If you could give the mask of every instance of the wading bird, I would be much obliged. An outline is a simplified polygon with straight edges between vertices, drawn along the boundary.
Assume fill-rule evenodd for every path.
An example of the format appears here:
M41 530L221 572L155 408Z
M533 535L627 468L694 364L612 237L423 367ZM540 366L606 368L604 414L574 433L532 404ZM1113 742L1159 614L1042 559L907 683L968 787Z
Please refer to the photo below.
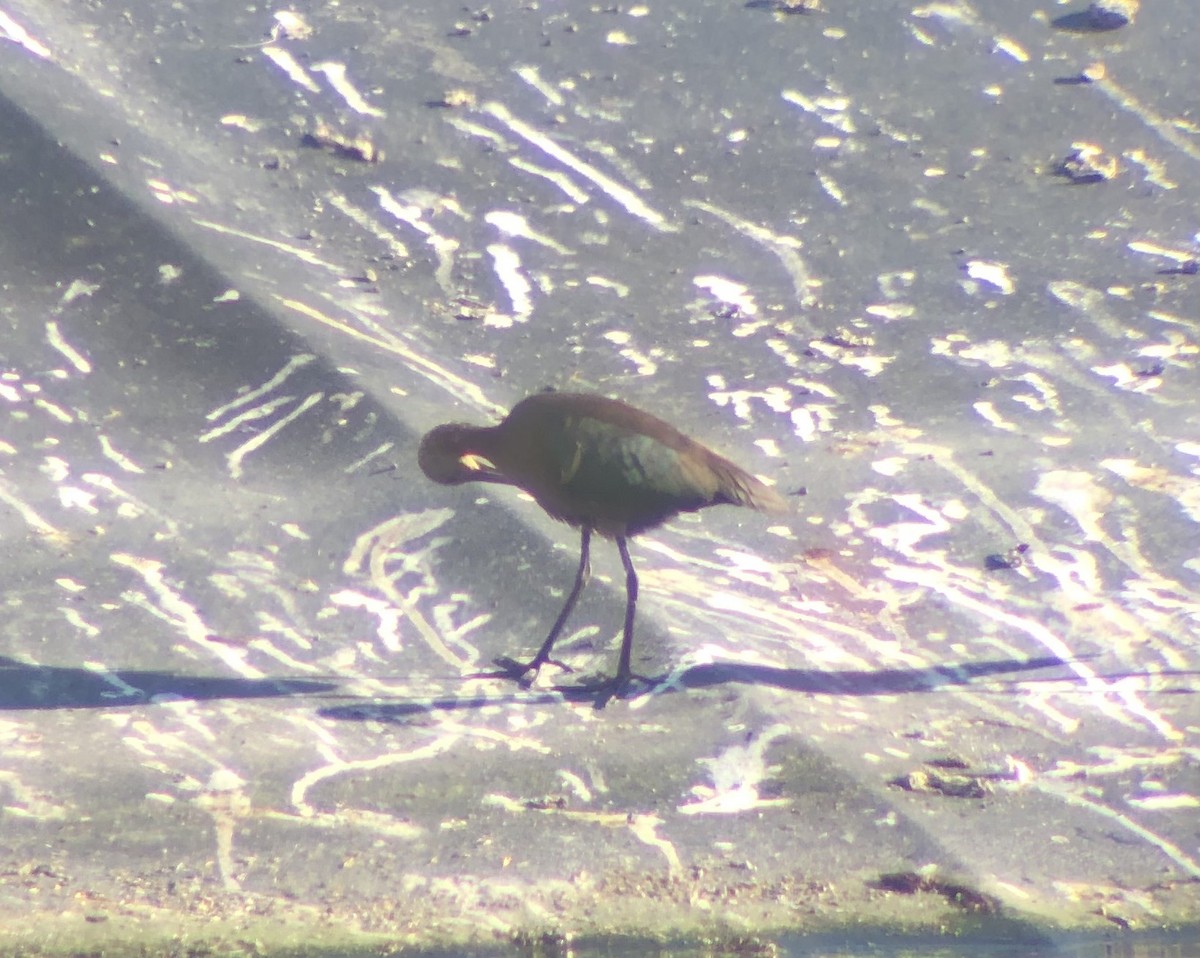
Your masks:
M480 427L458 423L442 424L426 434L420 445L417 461L427 478L444 485L481 481L513 485L529 493L548 514L581 530L580 559L572 590L538 653L525 664L504 657L495 661L504 671L494 674L519 680L548 662L570 669L549 656L590 575L590 541L593 532L615 540L626 574L627 603L617 676L598 687L618 692L632 679L631 654L638 584L626 539L656 526L678 514L720 504L744 505L765 512L787 512L789 505L778 493L745 471L653 415L619 401L592 394L545 392L522 399L496 426Z

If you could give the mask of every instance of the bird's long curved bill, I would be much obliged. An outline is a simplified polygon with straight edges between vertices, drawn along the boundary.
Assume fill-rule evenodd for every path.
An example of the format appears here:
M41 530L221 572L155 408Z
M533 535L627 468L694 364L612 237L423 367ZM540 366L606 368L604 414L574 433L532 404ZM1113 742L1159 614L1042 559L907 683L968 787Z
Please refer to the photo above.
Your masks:
M507 484L509 480L499 471L491 461L484 457L473 453L466 453L458 460L472 472L471 480L476 481L494 482Z

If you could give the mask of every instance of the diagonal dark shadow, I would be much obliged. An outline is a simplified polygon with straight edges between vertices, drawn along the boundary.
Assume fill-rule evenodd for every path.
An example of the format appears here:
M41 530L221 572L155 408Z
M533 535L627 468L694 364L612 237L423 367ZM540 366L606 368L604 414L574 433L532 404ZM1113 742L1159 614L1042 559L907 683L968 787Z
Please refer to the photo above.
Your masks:
M1050 656L1031 659L1006 659L922 668L835 672L726 663L698 665L675 677L660 676L647 680L658 695L731 683L742 683L815 694L866 696L934 691L944 688L967 686L983 678L1029 672L1068 664L1068 660ZM411 723L435 712L472 709L509 703L531 705L559 703L563 701L592 702L601 709L612 697L584 686L560 686L551 690L523 690L510 684L496 695L446 696L405 702L374 701L327 707L319 710L318 715L336 720ZM648 683L636 682L618 699L642 692Z
M1068 664L1059 657L1048 656L1031 659L1006 659L913 669L889 669L865 671L824 671L780 668L732 663L716 663L697 666L688 670L677 682L685 688L700 688L732 682L769 686L788 690L817 694L846 695L877 695L932 691L940 688L967 685L980 678L1039 670Z
M328 691L336 687L335 683L306 680L261 679L209 676L190 676L166 671L144 670L93 670L76 667L31 665L0 655L0 710L94 708L126 707L163 700L182 699L194 700L268 698Z

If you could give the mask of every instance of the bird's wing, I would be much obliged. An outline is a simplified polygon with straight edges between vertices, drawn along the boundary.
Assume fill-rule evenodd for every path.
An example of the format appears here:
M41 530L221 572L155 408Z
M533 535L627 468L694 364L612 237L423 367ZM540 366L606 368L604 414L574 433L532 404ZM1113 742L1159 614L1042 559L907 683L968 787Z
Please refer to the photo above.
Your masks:
M648 436L596 420L582 418L572 423L557 451L562 487L576 499L590 504L654 512L671 512L695 509L711 501L716 491L713 481L689 468L682 453Z

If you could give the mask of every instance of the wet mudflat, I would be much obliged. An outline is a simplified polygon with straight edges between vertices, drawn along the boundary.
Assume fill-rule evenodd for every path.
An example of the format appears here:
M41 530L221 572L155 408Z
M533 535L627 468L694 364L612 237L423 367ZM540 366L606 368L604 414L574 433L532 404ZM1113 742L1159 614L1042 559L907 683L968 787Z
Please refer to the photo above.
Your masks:
M826 3L819 10L761 3L463 9L426 5L272 11L223 3L108 13L29 2L5 8L0 157L9 189L0 230L2 309L0 543L5 558L0 660L0 936L28 952L451 948L583 949L588 942L709 941L716 948L863 949L878 940L1038 950L1106 947L1185 955L1188 938L1138 940L1137 934L1195 928L1200 882L1197 670L1200 546L1195 103L1180 68L1199 47L1181 0L1104 31L1037 5ZM612 672L625 609L622 563L601 541L593 549L594 578L554 651L574 672L545 669L535 685L471 677L502 655L533 656L572 585L579 537L509 489L432 485L415 461L419 436L443 420L491 421L544 386L610 395L650 410L793 496L794 515L714 508L647 533L630 546L641 581L633 670L656 679L608 701L557 686Z

